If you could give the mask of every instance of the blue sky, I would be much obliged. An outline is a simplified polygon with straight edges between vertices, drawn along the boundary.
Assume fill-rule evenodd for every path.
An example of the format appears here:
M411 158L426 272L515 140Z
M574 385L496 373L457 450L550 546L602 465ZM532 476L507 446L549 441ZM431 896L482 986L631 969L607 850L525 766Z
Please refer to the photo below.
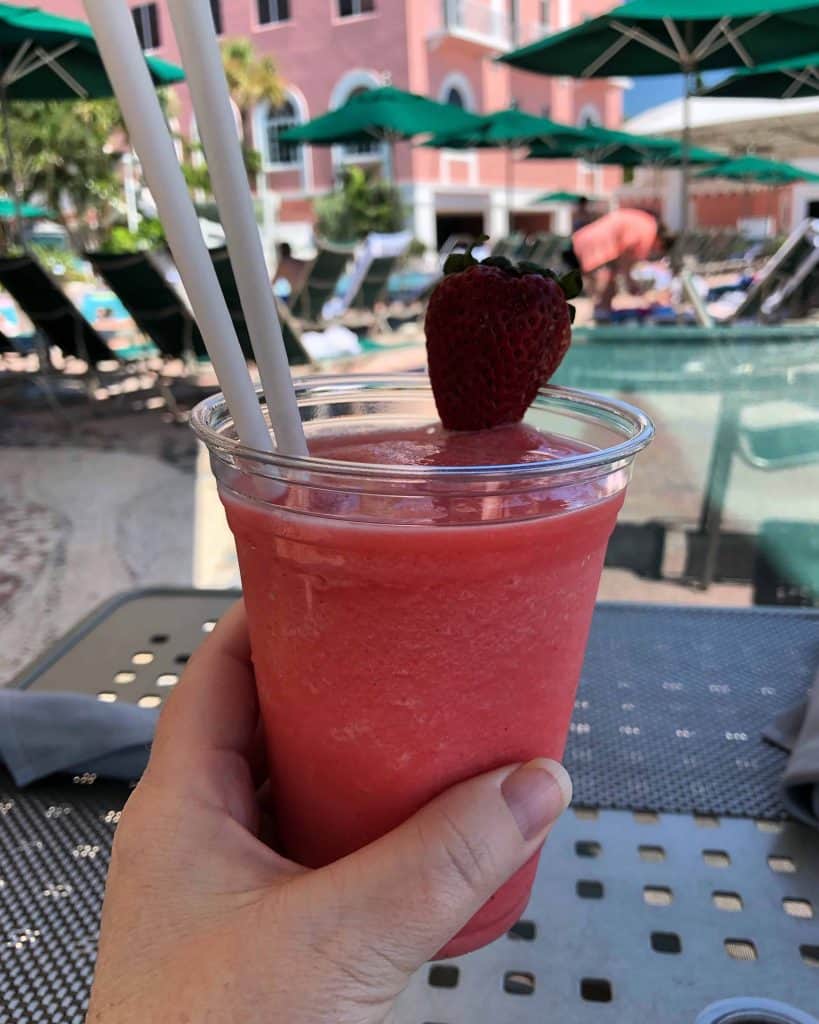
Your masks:
M633 88L624 92L624 116L628 118L650 108L682 96L683 82L682 76L677 75L669 76L655 76L632 79ZM703 76L705 82L710 85L724 76L727 72L710 72Z

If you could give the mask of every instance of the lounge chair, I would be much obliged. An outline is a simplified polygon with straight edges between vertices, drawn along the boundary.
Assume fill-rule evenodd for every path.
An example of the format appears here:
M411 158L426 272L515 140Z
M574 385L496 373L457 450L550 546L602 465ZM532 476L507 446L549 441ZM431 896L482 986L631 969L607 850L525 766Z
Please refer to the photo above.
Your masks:
M716 327L716 322L708 311L704 300L697 287L692 274L690 270L683 270L680 275L680 280L685 297L692 307L697 324L701 327L709 329Z
M819 607L819 524L811 522L769 520L762 523L757 541L753 571L753 604L766 605Z
M115 254L96 252L84 254L97 274L104 279L121 301L138 327L157 347L162 354L168 358L207 359L207 354L201 334L186 303L160 270L151 254L144 252L132 254Z
M29 255L11 257L0 257L0 283L9 292L37 329L51 344L59 348L65 356L83 359L91 372L99 362L119 360L102 337L88 322L41 265Z
M45 394L55 412L61 415L60 400L71 385L82 382L87 399L93 403L99 383L110 387L109 395L116 394L123 375L147 371L152 373L157 389L171 408L175 410L175 400L161 372L145 363L145 349L138 349L134 354L115 352L63 292L47 271L30 255L0 258L0 283L12 296L34 326L35 333L32 339L15 339L12 343L18 352L37 351L40 371L33 375L33 381ZM87 367L80 377L55 372L49 352L49 346L56 346L66 358L81 358Z
M0 361L8 354L13 354L16 350L10 339L0 330Z
M289 308L296 317L306 322L314 323L321 320L323 307L331 298L347 266L354 254L354 247L319 242L317 253L298 292L291 299Z
M389 279L412 240L411 232L405 231L391 234L372 233L366 237L357 250L353 267L342 294L329 301L323 312L326 320L338 319L348 312L363 312L374 316L376 304L386 299Z
M347 304L349 310L372 312L377 304L385 300L387 296L389 280L400 259L406 252L412 239L411 232L401 232L391 235L373 233L365 239L363 247L362 266L356 266L351 277L349 298Z
M210 256L243 351L247 358L254 359L250 336L241 304L238 288L226 247L222 247L210 250ZM303 365L311 361L288 312L282 305L278 303L278 310L286 352L291 365Z
M530 261L544 267L555 267L562 264L564 252L569 248L570 238L556 234L548 233L540 233L537 237L537 243L529 257Z
M753 320L769 323L789 317L802 316L819 304L819 220L804 220L765 264L738 306L726 317L716 320L695 293L691 279L682 274L683 287L701 326L709 327Z
M500 256L515 260L521 258L519 254L525 243L525 236L520 232L515 232L507 236L496 241L491 250L491 255L494 257Z

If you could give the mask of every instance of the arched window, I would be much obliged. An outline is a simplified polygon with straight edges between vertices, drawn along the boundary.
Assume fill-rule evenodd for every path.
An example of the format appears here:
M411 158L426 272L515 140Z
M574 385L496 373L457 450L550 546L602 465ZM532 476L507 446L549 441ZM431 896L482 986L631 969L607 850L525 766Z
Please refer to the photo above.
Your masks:
M443 80L438 91L438 100L443 103L451 105L467 111L475 111L477 108L471 84L467 77L459 72L450 72Z
M457 86L451 86L447 91L444 98L444 103L462 109L466 109L466 102L464 96Z
M345 156L353 157L380 153L381 144L377 139L373 138L353 143L347 144L342 147ZM345 101L346 102L356 96L369 91L369 86L360 86L351 90Z
M598 126L602 125L602 119L598 109L593 103L587 103L581 109L577 117L577 123L578 127Z
M268 107L263 122L263 139L265 160L268 165L281 166L298 166L301 161L300 143L283 141L280 136L285 129L300 123L300 117L296 106L292 99L288 97L279 107Z
M356 96L385 84L385 76L372 70L361 68L353 68L343 74L332 89L328 108L334 110L342 106ZM359 142L342 145L333 145L332 156L334 166L348 162L358 162L375 163L386 160L388 156L388 146L376 138L363 138Z

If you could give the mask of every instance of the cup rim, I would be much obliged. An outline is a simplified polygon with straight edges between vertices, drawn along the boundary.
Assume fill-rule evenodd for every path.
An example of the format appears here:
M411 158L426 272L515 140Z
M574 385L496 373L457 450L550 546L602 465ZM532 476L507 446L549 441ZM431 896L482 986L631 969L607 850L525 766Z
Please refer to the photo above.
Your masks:
M572 409L630 435L614 445L575 455L517 464L438 466L404 465L400 466L378 463L361 463L311 456L292 456L278 451L266 452L246 445L224 433L226 427L233 424L223 393L219 392L197 404L191 412L191 428L212 454L293 472L329 474L338 477L410 481L424 479L479 481L549 477L603 468L630 461L651 442L655 432L653 423L642 410L626 402L588 391L547 384L539 390L533 406L545 409L562 405L567 413ZM309 398L340 399L347 393L362 400L361 391L429 392L431 388L428 376L418 373L383 374L314 375L296 378L293 382L299 404ZM226 416L219 430L211 425L215 417ZM255 391L260 404L264 407L264 393L259 385Z

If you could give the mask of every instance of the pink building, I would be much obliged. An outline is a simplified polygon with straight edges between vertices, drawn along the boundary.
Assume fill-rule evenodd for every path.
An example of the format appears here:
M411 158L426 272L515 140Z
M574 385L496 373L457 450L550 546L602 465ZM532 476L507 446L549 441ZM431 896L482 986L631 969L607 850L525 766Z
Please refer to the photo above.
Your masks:
M331 189L340 168L347 162L378 164L388 157L382 146L314 148L283 143L278 136L285 126L310 119L345 102L354 92L387 82L479 113L517 104L523 110L575 125L590 121L616 127L622 118L622 82L604 80L583 82L532 75L494 62L494 56L612 6L607 0L209 0L222 36L248 36L258 51L274 57L287 83L287 99L280 109L258 108L253 115L253 146L262 153L264 172L256 186L270 218L276 218L276 236L298 242L311 236L313 199ZM569 210L533 202L546 191L561 189L606 195L620 183L619 170L590 167L576 161L512 161L501 151L435 151L404 143L395 146L395 177L404 194L413 231L428 246L438 246L452 231L485 232L495 238L513 229L568 229ZM172 61L179 56L165 0L132 5L145 48ZM39 0L51 11L83 18L82 0ZM195 134L196 128L185 100L181 130Z

